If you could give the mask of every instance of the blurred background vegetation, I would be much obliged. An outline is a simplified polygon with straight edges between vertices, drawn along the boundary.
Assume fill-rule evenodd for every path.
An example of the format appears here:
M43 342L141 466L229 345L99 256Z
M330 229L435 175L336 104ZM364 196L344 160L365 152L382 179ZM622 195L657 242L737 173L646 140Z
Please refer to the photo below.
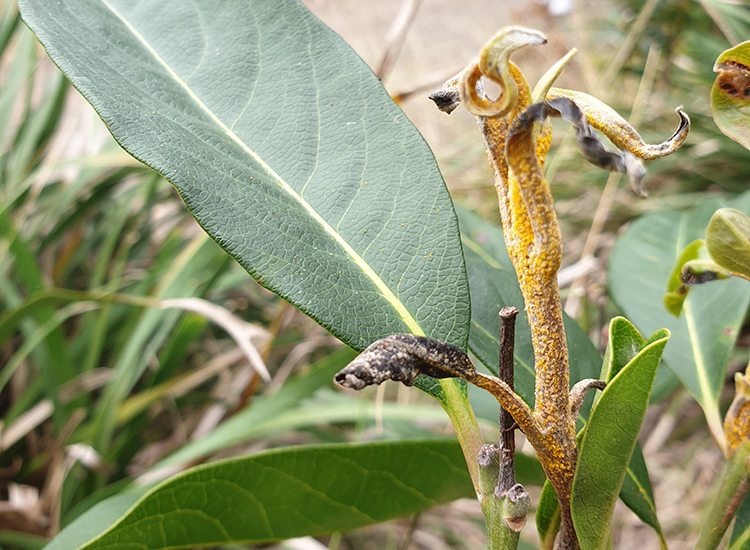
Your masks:
M354 354L291 306L259 286L198 228L167 181L122 152L88 105L57 70L18 17L14 1L4 1L0 18L0 515L0 546L35 550L93 504L132 482L147 484L202 461L287 444L450 435L450 425L436 402L414 390L390 384L355 394L332 389L331 378ZM370 65L432 146L455 201L499 223L491 175L473 116L460 110L446 118L425 97L469 62L498 28L515 23L542 30L550 38L547 47L519 52L516 60L532 82L569 49L579 49L558 85L595 94L634 122L648 141L659 142L669 136L678 121L673 108L683 104L694 126L684 150L648 167L648 201L637 198L626 185L583 162L565 125L559 125L546 167L564 231L567 308L598 345L615 308L607 296L604 270L611 245L629 220L649 210L689 207L708 196L730 197L747 189L750 178L750 152L722 135L713 122L708 101L713 62L721 51L750 37L750 7L741 0L576 0L570 3L484 0L383 0L371 3L342 0L305 0L310 9L341 35ZM654 484L660 518L672 550L687 548L696 536L705 500L721 462L698 407L681 388L654 406L644 428L641 441ZM466 500L428 513L351 533L284 543L287 548L396 549L482 548L483 518L476 502ZM615 547L658 548L656 535L623 506L615 514ZM491 439L498 408L491 400L475 404ZM743 334L729 370L734 373L746 364L750 340ZM524 544L534 545L534 528L524 529ZM272 381L261 378L266 367Z

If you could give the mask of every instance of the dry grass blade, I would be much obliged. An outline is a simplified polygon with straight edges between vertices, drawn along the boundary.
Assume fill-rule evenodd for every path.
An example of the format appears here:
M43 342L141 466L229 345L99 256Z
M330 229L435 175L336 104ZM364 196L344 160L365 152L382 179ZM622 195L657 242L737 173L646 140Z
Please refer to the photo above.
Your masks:
M421 4L422 0L404 0L398 13L385 38L386 47L377 70L375 72L378 78L385 80L390 73L403 46L407 33L415 18Z
M51 400L45 399L18 417L0 436L0 453L7 449L52 416L54 410L54 406Z
M266 382L270 382L271 378L264 361L256 346L254 341L261 345L267 343L270 338L269 332L260 327L246 322L238 318L225 309L200 298L179 298L160 301L160 307L165 308L176 308L200 314L223 328L235 341L247 358L251 366Z

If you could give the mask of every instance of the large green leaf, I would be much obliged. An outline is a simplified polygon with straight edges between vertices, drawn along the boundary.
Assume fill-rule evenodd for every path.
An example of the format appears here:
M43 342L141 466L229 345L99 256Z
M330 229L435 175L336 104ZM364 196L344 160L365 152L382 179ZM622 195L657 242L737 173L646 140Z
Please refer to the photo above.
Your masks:
M719 73L712 87L711 94L711 106L714 119L721 132L750 149L750 40L725 51L718 57L714 66L714 71Z
M580 452L572 489L571 512L582 550L605 549L610 537L610 523L616 501L625 478L641 425L645 417L651 391L662 352L669 338L669 332L665 330L656 331L647 341L635 337L635 331L613 330L610 337L610 354L613 359L608 385L594 405L581 441ZM632 359L619 369L617 363L634 353ZM613 321L612 325L627 322L621 319Z
M82 544L80 529L86 527L85 537L99 536L80 548L88 550L108 548L145 550L162 548L207 547L241 542L254 543L346 530L414 513L458 498L475 496L459 445L451 439L413 442L379 443L296 447L274 450L197 467L156 486L115 522L132 499L129 495L103 501L70 525L49 545L50 550L73 550Z
M684 304L683 314L677 320L663 306L662 299L671 272L682 250L693 241L704 237L707 225L713 213L724 205L716 200L708 200L688 212L664 211L649 214L635 221L615 244L608 268L608 281L611 295L625 315L642 333L651 333L663 327L669 329L672 335L663 357L667 365L700 403L714 432L722 433L718 402L719 394L724 383L728 361L750 301L750 285L741 280L725 280L692 288ZM745 194L729 204L742 212L750 212L750 194Z
M357 350L378 338L395 333L422 333L466 348L469 317L469 295L453 206L428 146L360 58L345 43L296 0L258 0L251 3L226 0L135 2L124 0L19 1L20 13L58 66L97 111L124 149L168 178L203 228L262 284L287 299Z
M515 348L515 390L526 402L533 406L534 400L534 355L524 303L515 272L505 247L502 231L497 227L483 220L466 209L457 208L471 291L471 323L469 348L491 373L498 374L499 342L501 323L498 313L504 306L516 306L520 312L516 319ZM572 319L564 315L569 354L571 384L585 378L598 378L601 366L601 357L589 338Z

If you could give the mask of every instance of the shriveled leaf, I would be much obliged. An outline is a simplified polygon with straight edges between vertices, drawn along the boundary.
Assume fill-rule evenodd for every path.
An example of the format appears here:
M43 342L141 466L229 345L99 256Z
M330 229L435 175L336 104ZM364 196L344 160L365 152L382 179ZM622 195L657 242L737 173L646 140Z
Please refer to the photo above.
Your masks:
M634 357L613 377L592 409L580 446L580 452L572 489L571 512L582 550L605 549L610 535L610 523L617 497L620 492L649 402L649 397L661 355L669 337L668 330L661 330L652 335ZM613 357L628 355L632 349L634 340L631 335L619 341L617 332L611 338L610 343Z
M120 550L137 549L208 547L237 543L254 543L347 530L414 513L458 498L475 496L459 444L450 440L421 440L412 442L378 443L296 447L274 450L197 467L160 484L146 494L113 524L114 514L108 508L94 530L104 530L99 537L81 546L81 550L116 548ZM66 534L67 530L58 536L63 542L53 542L55 550L74 550L81 542ZM89 514L109 507L108 500L97 505Z
M709 223L706 233L706 245L709 253L716 264L734 274L750 280L750 218L737 210L729 208L722 208L713 215Z
M679 255L677 260L669 276L667 283L667 292L672 292L678 289L682 283L681 277L680 275L684 264L690 261L699 259L701 250L705 244L705 241L701 239L697 239L685 247Z
M548 101L561 98L567 98L573 101L582 112L588 124L605 134L610 141L621 151L627 150L640 159L648 161L657 159L668 155L680 148L687 138L690 128L690 119L680 106L676 110L680 120L678 127L670 138L659 144L646 144L636 130L615 111L597 98L581 92L556 88L551 88L546 96Z
M717 201L710 200L687 212L663 211L649 214L635 221L615 244L607 270L610 294L625 316L643 333L650 333L664 327L670 330L672 338L664 353L664 361L702 406L713 433L723 433L718 405L718 397L724 382L729 358L750 302L750 285L740 280L727 280L692 288L684 304L683 313L678 320L663 308L662 296L679 253L689 244L704 236L710 218L716 210L724 205ZM745 213L750 211L750 194L744 194L730 204Z
M37 0L19 1L21 15L71 82L90 101L121 146L170 180L202 227L263 285L281 295L357 350L377 339L393 333L422 333L465 348L468 335L469 294L451 201L428 146L361 59L336 35L295 0L263 0L251 3L172 0L155 4L82 0L60 3Z
M718 57L714 66L714 70L718 75L711 89L711 106L714 119L718 127L724 134L750 149L750 41L746 41L725 51Z

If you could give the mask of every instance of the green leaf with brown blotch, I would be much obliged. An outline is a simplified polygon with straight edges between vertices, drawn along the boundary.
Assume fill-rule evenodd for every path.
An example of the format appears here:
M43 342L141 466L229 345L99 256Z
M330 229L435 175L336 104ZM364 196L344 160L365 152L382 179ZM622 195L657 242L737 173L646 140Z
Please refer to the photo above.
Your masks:
M692 260L698 259L700 251L704 244L704 241L699 239L694 241L685 247L678 257L677 262L675 263L667 281L667 290L662 299L667 310L676 317L679 317L684 302L688 294L689 288L682 284L680 276L683 266L688 262Z
M711 105L714 119L717 125L724 134L750 149L750 40L725 51L718 57L713 70L719 73L713 85L711 92Z
M706 245L709 253L716 264L733 274L750 280L750 218L737 210L729 208L722 208L713 215L709 223L706 233Z

